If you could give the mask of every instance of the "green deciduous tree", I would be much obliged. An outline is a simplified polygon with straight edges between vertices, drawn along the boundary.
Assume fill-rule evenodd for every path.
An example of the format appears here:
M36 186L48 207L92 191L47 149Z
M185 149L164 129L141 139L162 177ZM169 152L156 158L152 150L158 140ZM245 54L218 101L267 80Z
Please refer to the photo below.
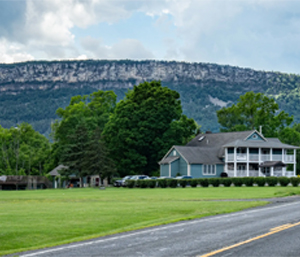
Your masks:
M251 130L255 129L259 130L259 127L262 126L262 131L265 136L270 137L276 137L280 131L291 124L293 120L293 118L283 111L279 111L278 105L274 99L267 97L261 93L255 93L251 91L239 97L238 103L226 108L225 107L217 111L218 121L221 126L221 131L238 131Z
M195 132L197 125L193 119L189 119L182 114L181 102L179 101L180 96L177 92L161 86L160 82L154 81L150 83L145 82L137 86L127 93L125 99L119 102L114 113L105 127L104 133L105 139L111 152L111 156L115 161L117 169L121 176L134 173L150 174L158 169L158 162L173 144L185 144Z
M49 161L51 146L49 140L45 137L33 129L32 126L26 123L22 123L16 127L13 127L9 129L5 129L0 126L0 169L2 174L11 175L44 175L48 171L46 167Z
M69 105L65 109L59 108L57 113L61 120L55 122L53 126L53 136L55 141L54 146L54 159L59 162L69 167L69 169L62 172L64 176L74 174L82 178L83 176L100 174L99 169L105 170L101 167L95 168L95 166L91 165L95 158L94 154L98 151L100 146L103 151L107 151L102 140L101 143L95 136L95 131L98 131L100 138L103 129L115 107L116 103L116 95L111 91L97 91L88 96L78 96L72 97ZM98 166L102 164L107 160L102 159L97 162ZM100 151L98 157L104 158L104 154L100 155ZM95 146L99 143L99 147L95 150Z

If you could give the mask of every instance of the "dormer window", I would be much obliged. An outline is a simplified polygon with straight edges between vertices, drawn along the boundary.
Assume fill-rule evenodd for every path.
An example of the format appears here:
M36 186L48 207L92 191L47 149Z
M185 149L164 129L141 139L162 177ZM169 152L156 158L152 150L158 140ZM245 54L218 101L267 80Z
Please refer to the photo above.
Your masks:
M198 140L199 142L203 140L205 137L206 136L201 136Z
M174 149L173 154L173 156L176 156L176 151Z

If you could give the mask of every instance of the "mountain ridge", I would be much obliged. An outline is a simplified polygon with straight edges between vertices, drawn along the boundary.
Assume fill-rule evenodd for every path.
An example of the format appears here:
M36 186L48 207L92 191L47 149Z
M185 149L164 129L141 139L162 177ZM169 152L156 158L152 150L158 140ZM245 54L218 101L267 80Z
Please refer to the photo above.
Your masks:
M7 128L23 121L33 124L34 128L44 134L49 134L51 120L56 119L55 110L59 107L64 107L68 105L71 97L80 94L88 94L97 90L115 90L119 100L123 98L127 90L144 81L159 80L166 86L180 93L184 113L193 118L201 125L203 130L217 131L218 127L215 111L220 108L236 102L239 96L248 91L261 92L276 99L281 109L295 115L295 121L300 122L298 115L299 108L295 108L291 102L299 102L300 82L300 76L296 75L270 71L259 71L248 68L242 68L234 66L205 63L193 63L170 61L163 61L145 60L141 61L125 60L68 60L64 61L34 61L10 64L0 64L0 125Z

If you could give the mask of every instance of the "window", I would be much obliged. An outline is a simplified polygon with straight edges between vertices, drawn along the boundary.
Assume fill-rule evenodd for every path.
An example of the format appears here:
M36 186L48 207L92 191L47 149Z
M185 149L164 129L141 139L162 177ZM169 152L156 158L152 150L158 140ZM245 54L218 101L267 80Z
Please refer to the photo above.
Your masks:
M173 156L176 156L176 151L174 149L173 154Z
M216 165L203 165L203 175L216 175Z

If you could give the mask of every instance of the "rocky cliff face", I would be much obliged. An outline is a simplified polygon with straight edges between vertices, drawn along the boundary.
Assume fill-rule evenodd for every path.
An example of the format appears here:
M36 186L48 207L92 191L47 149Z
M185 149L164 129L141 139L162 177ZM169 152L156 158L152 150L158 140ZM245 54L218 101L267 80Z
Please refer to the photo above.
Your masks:
M229 66L224 66L213 64L157 61L63 61L59 62L31 62L0 66L0 89L2 92L9 91L17 93L19 91L29 89L43 90L52 88L55 83L54 89L61 87L80 84L88 84L98 89L109 88L113 87L118 88L128 88L143 81L160 80L167 83L178 84L188 83L188 85L200 85L208 81L221 82L231 84L245 83L255 86L259 80L259 84L268 84L268 80L276 75L276 73L258 71Z

